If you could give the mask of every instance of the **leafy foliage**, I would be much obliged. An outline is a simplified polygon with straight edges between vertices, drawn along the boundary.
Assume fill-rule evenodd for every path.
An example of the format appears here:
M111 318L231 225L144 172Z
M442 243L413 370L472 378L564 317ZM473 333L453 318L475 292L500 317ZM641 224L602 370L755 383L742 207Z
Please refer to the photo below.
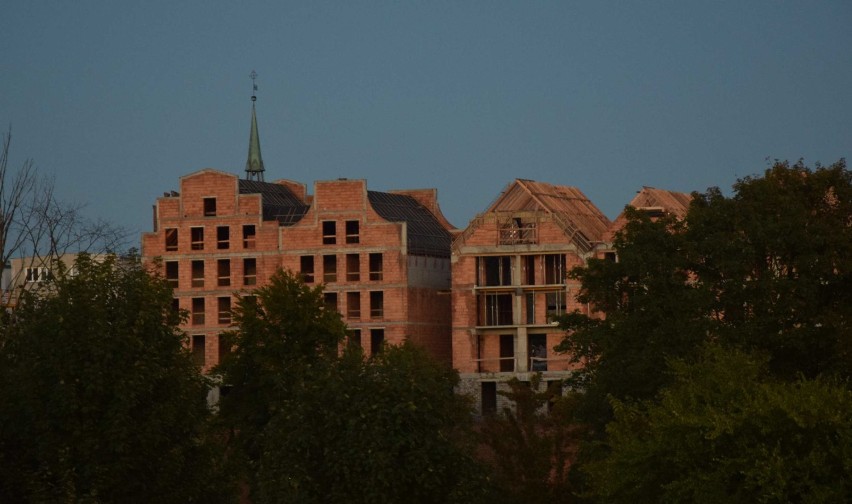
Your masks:
M665 362L671 358L693 359L704 341L718 341L728 345L765 351L770 357L770 369L777 375L791 380L800 374L811 378L827 372L845 378L852 377L852 220L852 178L842 160L830 167L811 170L801 164L776 163L762 178L746 178L736 184L734 197L724 197L717 188L695 196L684 222L668 217L653 219L639 211L627 210L628 223L615 240L618 262L591 260L587 268L575 269L570 275L583 283L579 299L606 313L606 317L590 318L576 313L562 318L562 325L569 333L559 348L586 364L573 383L587 392L578 412L599 428L613 417L607 396L623 401L649 400L670 381Z
M577 451L580 426L573 425L571 421L576 403L576 395L562 397L560 381L540 390L541 374L534 374L529 382L522 382L514 379L509 382L510 391L500 393L510 401L513 407L504 409L502 414L489 415L480 426L480 438L485 452L483 458L494 468L494 480L502 495L498 502L515 503L539 503L564 502L572 496L572 489L568 477L569 464Z
M76 275L59 274L49 293L25 294L14 314L4 313L0 342L0 495L18 502L229 502L234 494L222 472L220 452L205 428L208 415L206 401L207 385L183 345L185 336L178 330L179 316L171 308L172 292L163 280L150 276L133 257L120 261L111 256L100 263L83 254L75 263Z
M849 502L852 496L852 393L845 387L820 379L790 383L773 379L766 369L766 359L757 359L745 353L709 346L695 365L679 361L673 363L675 383L663 390L659 400L636 405L615 401L615 421L607 426L610 454L602 460L588 464L585 469L591 476L593 495L602 501L615 503L666 502Z
M474 502L485 493L484 479L466 447L464 433L470 414L468 405L452 392L458 377L413 346L388 347L368 361L357 347L344 347L345 327L337 313L325 307L321 287L310 289L292 272L278 271L268 285L253 292L256 298L242 298L236 308L237 329L229 335L234 350L217 369L229 390L221 402L221 420L231 430L244 463L252 498L255 503L278 502Z

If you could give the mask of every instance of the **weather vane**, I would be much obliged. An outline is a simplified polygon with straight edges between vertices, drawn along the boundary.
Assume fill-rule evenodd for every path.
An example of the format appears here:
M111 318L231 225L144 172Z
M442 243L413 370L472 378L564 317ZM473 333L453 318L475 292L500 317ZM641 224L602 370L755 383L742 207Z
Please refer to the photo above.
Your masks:
M258 88L255 81L257 77L257 74L253 69L249 77L252 79L253 83L253 91L252 96L251 98L253 102L256 101L256 96L255 94L258 89Z

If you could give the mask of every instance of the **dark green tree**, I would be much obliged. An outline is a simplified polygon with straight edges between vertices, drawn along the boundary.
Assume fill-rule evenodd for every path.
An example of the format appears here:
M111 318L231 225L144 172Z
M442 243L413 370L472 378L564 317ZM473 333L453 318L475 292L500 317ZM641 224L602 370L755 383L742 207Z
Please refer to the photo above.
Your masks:
M25 293L15 313L4 313L0 337L0 502L100 502L104 503L195 502L233 502L234 494L222 469L221 449L208 432L207 384L184 347L185 335L178 330L179 316L171 307L172 291L162 279L149 275L134 258L95 260L83 254L74 263L74 275L61 270L50 288L40 290L38 295Z
M452 391L458 379L454 371L435 361L420 348L407 344L385 348L381 354L366 361L359 348L348 348L323 377L316 375L284 403L264 434L264 449L259 470L259 502L336 503L479 503L486 497L488 487L484 472L474 460L470 405Z
M586 465L584 469L590 476L590 495L602 502L623 503L691 502L702 503L804 502L821 503L849 502L852 498L852 393L844 386L820 379L791 382L779 380L767 372L767 359L756 358L748 354L710 345L697 363L673 362L674 384L663 389L659 400L630 405L615 400L615 420L607 426L609 454L603 459Z
M325 307L321 287L309 288L292 272L278 271L268 284L239 301L235 315L238 328L228 336L234 348L217 369L227 390L220 404L221 421L233 433L234 446L245 462L245 476L254 503L295 502L316 503L353 502L476 502L488 489L484 474L474 462L467 428L471 417L468 403L452 393L458 377L414 346L387 347L378 355L366 360L359 347L344 345L345 328L338 313Z
M604 320L573 314L562 319L567 336L559 348L586 364L573 383L587 392L578 412L599 429L613 416L607 396L626 402L650 399L669 382L665 364L668 359L693 357L704 341L718 341L727 345L765 351L770 357L770 369L779 376L794 380L800 373L811 378L827 372L845 378L852 377L852 226L852 177L842 161L812 170L800 164L777 163L761 177L748 177L735 184L733 197L725 197L717 188L696 195L683 222L669 217L654 219L638 211L628 211L628 223L615 240L618 262L591 260L587 268L576 268L570 275L582 281L580 300L607 314Z
M326 309L321 286L310 288L293 272L280 270L271 277L269 283L239 300L234 311L235 330L223 335L232 351L226 355L214 372L220 376L224 391L219 406L219 421L229 431L233 453L243 461L244 475L253 490L257 486L254 479L263 450L265 429L274 416L281 411L287 401L318 377L328 375L327 369L336 359L339 346L345 337L345 327L337 311Z
M536 373L528 383L514 379L509 382L510 391L499 393L509 400L512 407L505 407L502 412L487 416L479 426L483 460L493 468L493 478L500 495L499 502L508 504L570 502L573 494L568 475L568 470L579 446L582 426L571 423L576 405L576 393L563 397L560 382L552 382L545 388L541 388L541 374Z

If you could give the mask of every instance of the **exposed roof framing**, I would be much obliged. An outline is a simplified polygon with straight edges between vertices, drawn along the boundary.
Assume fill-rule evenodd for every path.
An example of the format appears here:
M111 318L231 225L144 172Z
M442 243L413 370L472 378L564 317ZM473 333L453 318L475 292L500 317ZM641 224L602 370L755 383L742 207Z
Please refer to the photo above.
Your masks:
M368 198L372 207L383 219L394 222L407 222L407 239L408 253L414 255L422 255L438 257L449 257L450 253L451 235L431 212L411 196L374 191L368 191Z

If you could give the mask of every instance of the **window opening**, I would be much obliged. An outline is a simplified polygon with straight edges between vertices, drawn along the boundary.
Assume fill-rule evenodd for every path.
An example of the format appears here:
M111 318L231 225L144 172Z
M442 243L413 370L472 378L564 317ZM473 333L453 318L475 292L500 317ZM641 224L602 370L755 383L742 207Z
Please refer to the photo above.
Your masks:
M535 293L525 293L526 315L526 324L530 325L535 324Z
M383 255L380 253L369 253L369 281L382 281L383 277Z
M192 298L192 304L191 321L192 325L205 325L205 298Z
M523 273L524 279L522 283L526 285L535 285L535 256L531 255L522 256L523 264Z
M230 249L229 248L230 230L230 226L218 226L217 229L217 249L224 250Z
M362 347L361 338L361 329L347 329L347 341L349 345L353 346Z
M230 266L230 259L219 259L217 262L217 282L218 286L223 287L230 286L230 273L231 275Z
M191 287L204 287L204 260L193 260L191 263Z
M361 314L360 292L346 292L347 304L347 318L356 320L360 320Z
M256 245L256 230L255 225L243 225L243 249L254 249Z
M514 335L510 334L500 335L500 367L499 365L500 372L515 372L515 366Z
M302 278L305 283L313 283L315 279L314 274L314 256L300 256L300 271Z
M191 230L191 250L204 250L204 227L192 227Z
M371 339L371 345L370 347L371 355L376 355L381 353L383 345L385 340L384 329L371 329L370 333Z
M336 292L324 292L324 300L326 308L332 311L338 311L338 296Z
M493 415L497 413L497 391L496 382L481 382L481 410L483 415Z
M165 251L178 251L178 228L165 228Z
M566 306L565 293L561 291L551 292L546 294L547 316L549 321L553 323L554 318L566 313Z
M360 254L346 254L346 280L349 281L356 282L360 280Z
M209 197L203 199L203 204L204 216L216 216L216 198Z
M322 243L326 245L332 244L336 243L336 221L322 221Z
M345 222L346 242L348 244L359 244L359 221L355 220L350 220Z
M376 319L380 319L384 316L383 309L383 291L370 291L370 312L371 318Z
M248 286L256 285L257 277L257 273L256 258L245 258L243 261L243 285Z
M174 288L178 288L179 284L179 265L178 261L166 261L165 264L166 280L169 285Z
M336 282L337 280L337 257L334 255L323 255L323 282L327 283Z
M231 297L218 297L218 323L222 325L230 325L232 320L231 311Z
M206 338L204 335L193 335L192 338L192 353L193 359L198 366L203 367L206 362L205 356Z

